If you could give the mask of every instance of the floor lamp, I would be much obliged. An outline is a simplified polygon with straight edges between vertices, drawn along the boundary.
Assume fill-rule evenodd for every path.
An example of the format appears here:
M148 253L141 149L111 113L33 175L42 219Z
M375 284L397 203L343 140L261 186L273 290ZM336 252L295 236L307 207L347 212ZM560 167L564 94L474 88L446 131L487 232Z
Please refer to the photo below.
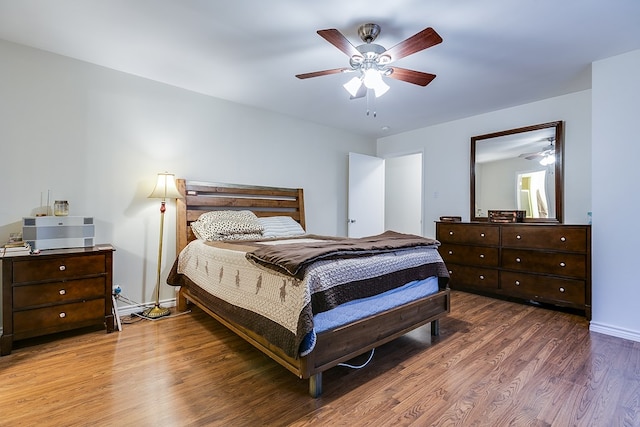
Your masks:
M148 197L151 198L161 199L161 203L160 212L161 216L160 221L159 246L157 268L157 278L155 292L155 304L153 308L146 309L141 315L153 319L169 315L171 309L162 307L161 308L159 300L161 277L163 238L164 215L166 210L166 199L175 199L183 197L176 186L175 179L175 175L166 172L158 174L157 183L153 191Z

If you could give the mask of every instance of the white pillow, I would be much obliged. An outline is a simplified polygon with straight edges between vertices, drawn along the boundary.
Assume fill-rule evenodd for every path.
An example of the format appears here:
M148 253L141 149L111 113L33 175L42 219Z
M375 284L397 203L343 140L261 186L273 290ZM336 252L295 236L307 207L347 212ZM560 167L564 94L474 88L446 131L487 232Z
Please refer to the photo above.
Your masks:
M263 237L268 238L289 237L307 234L300 224L292 218L288 216L274 216L272 217L262 217L258 218L259 223L261 224L264 230L262 233Z

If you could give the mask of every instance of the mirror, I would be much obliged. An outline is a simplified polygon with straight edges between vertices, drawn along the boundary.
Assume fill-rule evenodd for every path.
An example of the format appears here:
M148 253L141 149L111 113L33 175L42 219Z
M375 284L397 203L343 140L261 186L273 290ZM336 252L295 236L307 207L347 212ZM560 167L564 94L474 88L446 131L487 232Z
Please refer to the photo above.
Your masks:
M488 221L488 210L521 210L526 211L524 222L563 222L563 121L557 121L471 137L470 204L470 221Z

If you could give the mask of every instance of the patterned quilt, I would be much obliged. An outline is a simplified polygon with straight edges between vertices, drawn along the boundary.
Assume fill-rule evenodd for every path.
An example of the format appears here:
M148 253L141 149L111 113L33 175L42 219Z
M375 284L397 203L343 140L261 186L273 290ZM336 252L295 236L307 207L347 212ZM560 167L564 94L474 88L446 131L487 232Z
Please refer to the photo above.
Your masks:
M298 357L302 340L313 331L313 315L333 308L345 302L378 294L412 281L434 276L448 279L448 272L437 250L437 241L410 246L402 245L394 249L386 246L376 254L369 249L354 250L347 256L334 245L338 242L352 245L351 239L310 236L305 238L279 241L234 243L195 241L190 243L179 256L167 281L171 285L185 286L216 307L215 311L229 319L258 333L292 357ZM280 254L302 246L319 247L325 245L334 246L329 252L322 248L323 255L315 254L313 262L304 262L295 275L254 263L256 254L262 256L270 251Z

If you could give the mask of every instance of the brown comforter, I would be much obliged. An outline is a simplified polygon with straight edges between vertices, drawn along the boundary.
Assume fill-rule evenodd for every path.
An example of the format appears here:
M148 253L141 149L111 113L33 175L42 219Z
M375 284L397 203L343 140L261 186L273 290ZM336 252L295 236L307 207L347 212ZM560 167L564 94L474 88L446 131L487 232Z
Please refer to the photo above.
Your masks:
M387 231L382 234L360 238L341 238L311 235L306 237L323 241L320 242L291 243L284 245L259 245L255 250L246 253L247 258L259 265L300 279L304 278L305 268L317 260L356 257L391 252L421 246L438 246L439 242L433 239L391 231Z

